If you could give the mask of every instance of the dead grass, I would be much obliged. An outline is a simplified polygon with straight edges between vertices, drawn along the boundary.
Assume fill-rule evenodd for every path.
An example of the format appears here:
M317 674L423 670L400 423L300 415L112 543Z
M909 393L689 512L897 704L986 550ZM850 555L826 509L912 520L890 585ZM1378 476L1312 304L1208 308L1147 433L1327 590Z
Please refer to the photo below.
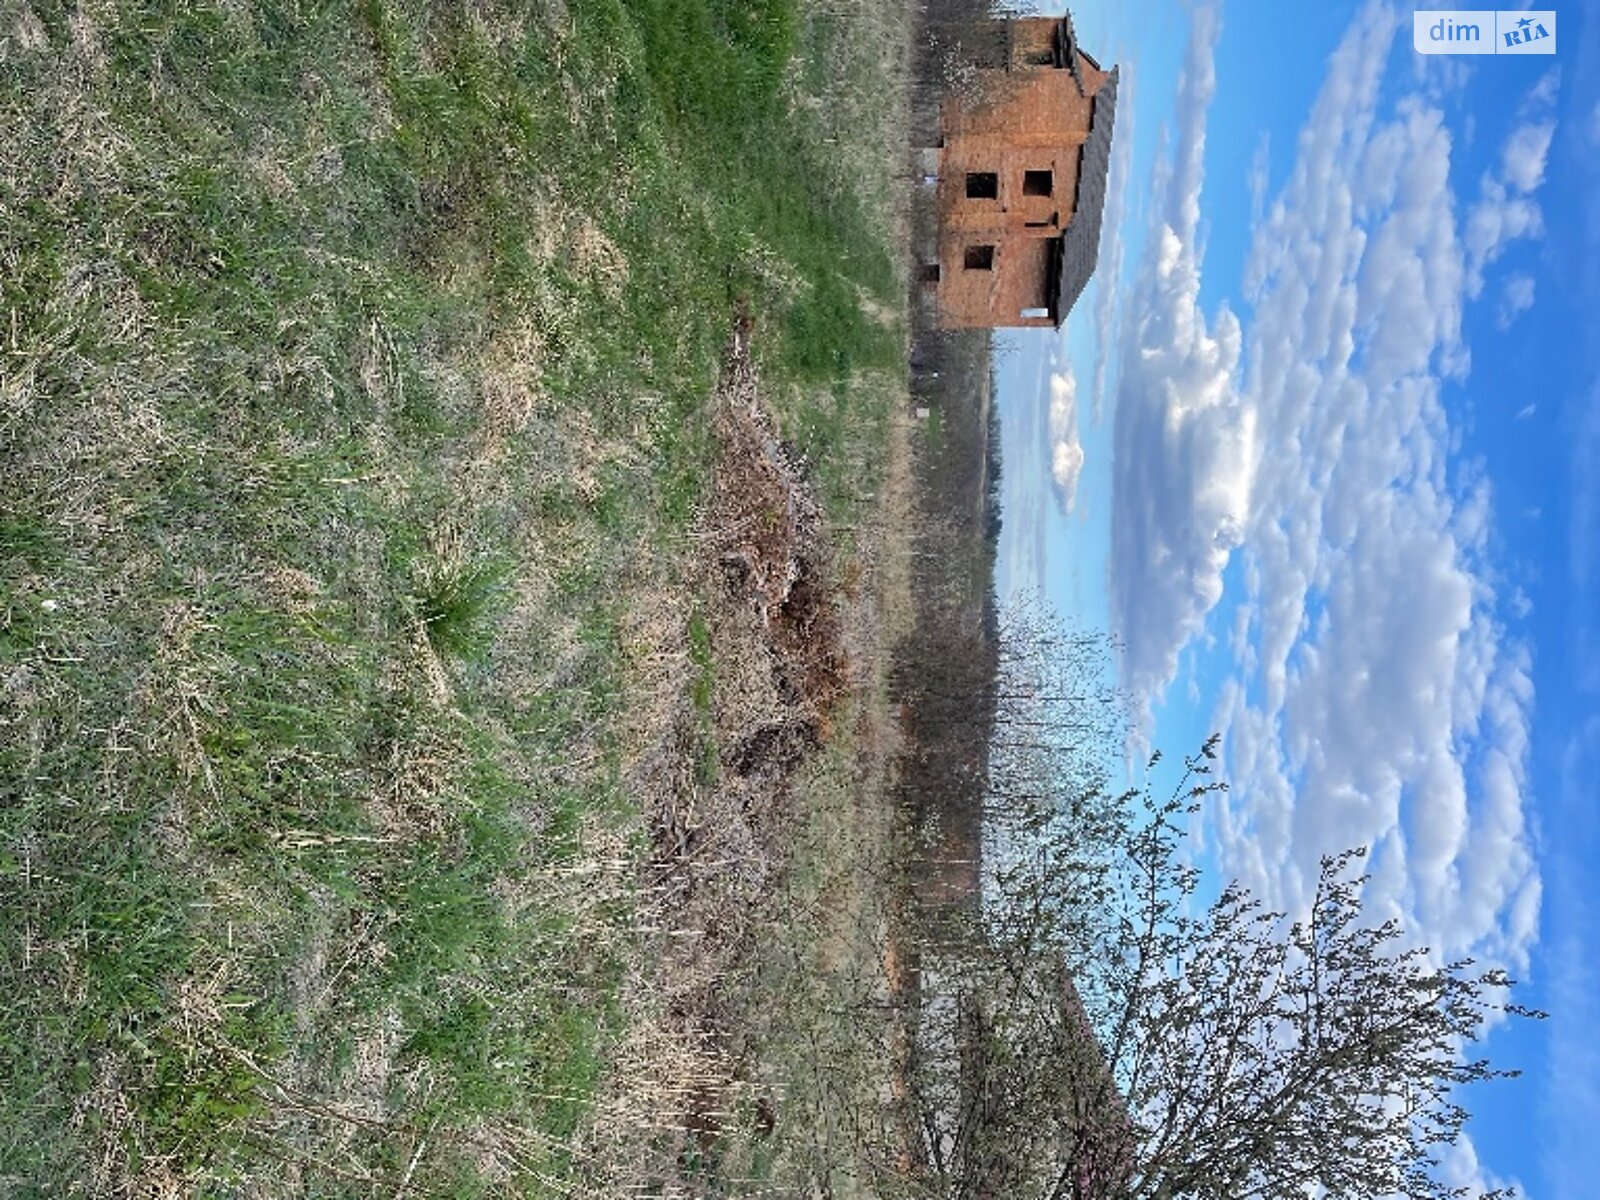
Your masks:
M852 740L861 674L821 502L722 515L749 527L738 544L695 537L696 515L717 510L706 402L735 300L748 294L767 324L774 415L740 425L769 498L804 491L780 433L858 461L877 431L841 398L892 355L895 331L858 302L861 285L890 306L894 283L859 196L805 166L828 156L817 127L755 98L717 127L690 123L663 100L678 85L644 49L653 13L633 4L549 5L538 19L496 5L285 10L276 26L250 5L93 3L73 11L13 0L0 13L0 388L0 979L8 1013L0 1054L0 1188L110 1196L572 1194L586 1181L665 1174L690 1188L707 1123L757 1130L771 1085L750 1046L746 1000L720 992L785 925L769 901L806 805L791 794L817 743ZM744 546L756 588L732 591L717 558ZM482 563L506 570L497 588L468 587Z
M630 774L630 791L642 801L652 841L640 907L647 965L623 990L629 1030L617 1051L612 1083L590 1133L591 1186L596 1192L661 1185L678 1195L734 1119L747 1082L731 1029L742 1018L727 1005L732 980L746 974L760 924L772 919L775 881L786 869L791 780L806 755L821 743L842 697L838 682L811 668L813 660L838 661L837 626L819 617L833 597L803 588L822 550L816 512L804 483L778 447L762 412L749 352L749 326L742 322L732 339L711 419L720 445L711 502L691 541L701 549L683 590L701 621L709 654L701 665L716 671L712 686L695 694L693 652L675 660L646 660L677 699L660 705L668 722L642 750ZM796 654L798 619L811 637L803 657Z
M887 647L911 616L906 556L911 482L909 421L897 405L877 500L844 561L836 561L807 482L775 438L749 354L752 326L741 320L732 339L712 417L720 447L711 502L693 536L702 564L672 601L675 613L699 612L707 629L715 672L703 728L681 702L694 683L694 654L641 656L641 679L651 679L666 733L638 748L630 789L643 798L653 831L646 886L637 896L645 949L620 993L628 1021L581 1154L586 1195L796 1194L822 1186L835 1195L868 1195L889 1154L861 1141L860 1116L887 1103L892 989L885 976L895 832L888 802L898 742L887 700ZM712 739L715 774L705 775L699 737Z

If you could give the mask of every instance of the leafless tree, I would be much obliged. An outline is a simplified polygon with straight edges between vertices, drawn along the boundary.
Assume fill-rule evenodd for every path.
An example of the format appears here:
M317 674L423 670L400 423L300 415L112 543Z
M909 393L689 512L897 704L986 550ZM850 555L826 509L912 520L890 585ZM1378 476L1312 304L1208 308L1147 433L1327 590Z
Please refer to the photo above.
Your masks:
M1460 1088L1513 1074L1469 1053L1492 1019L1543 1016L1509 1000L1510 978L1465 959L1441 963L1393 922L1373 923L1363 915L1359 849L1324 858L1311 904L1297 919L1267 909L1243 887L1229 885L1207 906L1197 902L1201 875L1184 856L1187 818L1221 784L1212 777L1216 738L1187 763L1176 793L1158 802L1148 790L1082 795L1072 810L1049 813L1029 799L1015 826L1027 833L991 871L983 904L957 933L944 923L939 949L926 955L910 1095L919 1112L918 1192L945 1197L1035 1197L1062 1200L1226 1200L1395 1196L1426 1200L1467 1197L1437 1177L1440 1152L1459 1138L1466 1118Z

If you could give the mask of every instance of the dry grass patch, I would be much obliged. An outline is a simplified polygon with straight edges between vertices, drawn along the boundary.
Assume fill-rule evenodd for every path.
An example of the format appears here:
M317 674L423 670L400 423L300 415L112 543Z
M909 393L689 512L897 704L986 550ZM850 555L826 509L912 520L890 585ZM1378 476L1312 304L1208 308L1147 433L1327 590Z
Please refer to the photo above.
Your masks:
M770 622L713 567L702 580L690 531L712 488L706 406L730 309L747 292L772 324L773 374L804 411L890 345L854 300L859 279L889 299L885 256L817 163L831 153L767 91L716 92L727 109L697 116L708 60L760 79L796 49L784 20L745 44L675 22L663 6L603 1L528 18L507 7L147 5L111 0L74 8L12 0L0 14L0 445L0 908L0 976L9 1016L0 1045L0 1163L35 1194L411 1195L569 1193L603 1166L582 1158L588 1110L613 1046L648 1046L653 1028L697 1029L673 1011L629 1031L623 1005L663 946L690 954L672 1002L710 1012L721 953L743 953L770 914L718 906L652 862L652 831L678 822L698 880L737 858L734 900L765 895L782 807L773 788L798 748L828 735L826 688L800 669L803 646L834 641L831 598L792 618L796 594L826 581L766 561L795 530L753 556ZM830 399L813 450L858 436ZM729 1106L675 1097L667 1121ZM678 930L725 930L693 954ZM716 1078L740 1076L736 1056L706 1058ZM675 766L644 768L653 745Z
M897 419L883 496L844 568L833 563L810 486L776 439L750 358L751 325L742 321L732 340L711 417L719 448L711 499L692 538L702 565L671 603L688 639L664 620L637 623L635 635L657 647L638 661L666 734L640 747L630 789L644 799L653 834L644 887L637 895L643 965L622 987L625 1030L580 1156L587 1195L650 1194L681 1196L823 1187L843 1195L867 1169L842 1115L879 1103L887 1084L878 1055L890 1035L883 964L891 816L884 805L897 744L885 702L883 639L908 609L900 542L909 479L907 422ZM824 581L849 579L848 596Z

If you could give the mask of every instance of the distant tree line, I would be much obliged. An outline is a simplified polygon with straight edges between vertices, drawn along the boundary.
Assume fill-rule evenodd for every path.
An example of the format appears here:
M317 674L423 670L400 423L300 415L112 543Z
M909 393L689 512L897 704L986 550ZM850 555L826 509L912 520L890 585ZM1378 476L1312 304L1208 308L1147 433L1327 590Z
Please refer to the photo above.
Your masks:
M938 108L947 96L968 86L975 68L1005 66L1008 43L1000 18L1016 15L1012 7L993 0L922 0L912 66L912 128L914 143L921 146L938 145Z
M913 343L912 402L930 412L919 434L912 584L916 615L912 634L896 648L891 679L907 742L901 765L900 792L913 827L943 842L942 857L977 861L981 852L981 824L996 701L1000 638L993 582L999 527L999 434L992 394L991 338L988 331L920 330Z

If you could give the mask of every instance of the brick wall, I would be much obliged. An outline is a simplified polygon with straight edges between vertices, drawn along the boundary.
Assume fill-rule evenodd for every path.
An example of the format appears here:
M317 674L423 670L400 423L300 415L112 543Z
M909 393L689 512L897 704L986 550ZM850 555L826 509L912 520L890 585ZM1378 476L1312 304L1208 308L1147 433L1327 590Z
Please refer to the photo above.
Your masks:
M1052 53L1060 21L1052 17L1010 21L1010 68L978 71L975 86L946 100L942 114L937 204L941 220L936 294L941 324L948 327L1053 326L1056 314L1023 317L1023 311L1047 306L1053 290L1051 245L1073 217L1081 150L1090 130L1094 94L1109 76L1079 54L1076 71L1039 62ZM987 194L987 177L993 176L993 195Z

